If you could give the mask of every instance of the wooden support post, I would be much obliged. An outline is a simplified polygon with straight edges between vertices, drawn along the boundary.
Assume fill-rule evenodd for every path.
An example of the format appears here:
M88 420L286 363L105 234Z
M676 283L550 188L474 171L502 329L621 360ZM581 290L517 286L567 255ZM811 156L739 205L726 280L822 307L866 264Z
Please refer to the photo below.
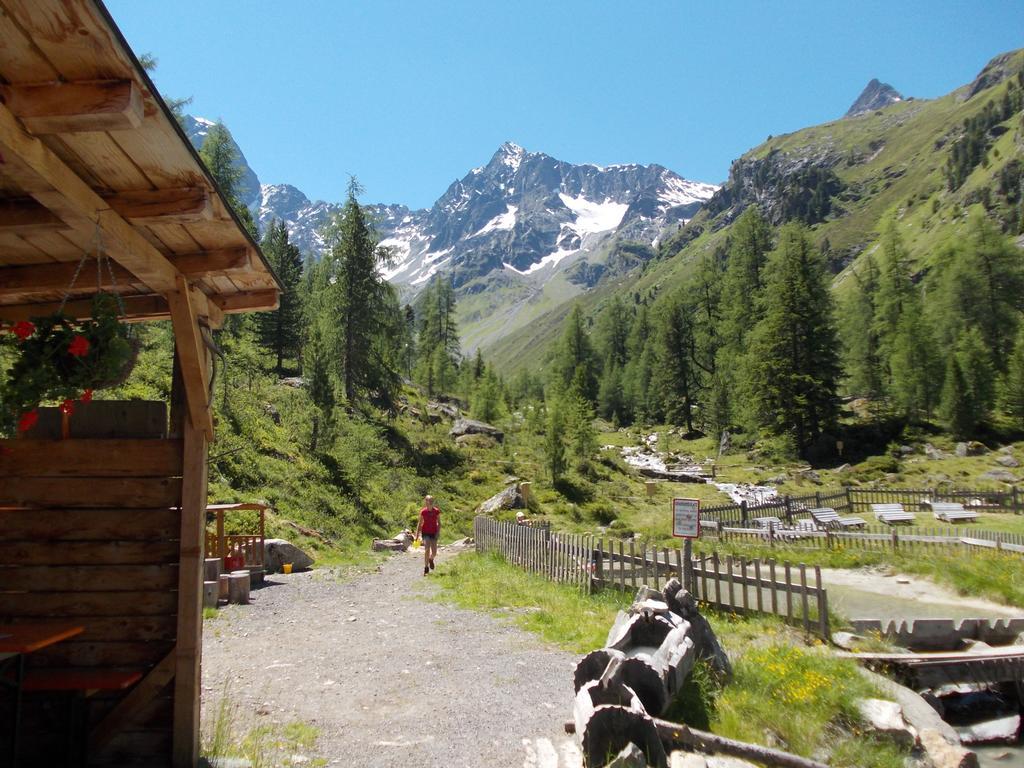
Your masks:
M758 613L763 613L763 594L761 576L761 563L759 559L754 559L754 575L756 582L756 604Z
M631 538L629 544L629 551L631 571L630 576L631 584L631 588L635 590L637 586L637 565L635 559L635 540Z
M772 614L777 615L778 613L778 598L776 586L776 562L773 558L768 561L769 567L769 578L772 584L770 596L771 608Z
M821 569L819 565L814 566L817 591L817 604L819 627L819 632L822 638L827 641L830 635L829 626L829 621L826 590L822 587L821 573Z
M182 492L176 659L174 691L173 768L192 768L198 759L200 712L200 676L202 623L203 573L203 545L207 499L207 470L208 442L203 428L190 420L185 424ZM205 367L205 357L199 363ZM183 366L187 378L189 370Z
M784 564L786 591L786 614L787 622L791 622L793 616L792 591L791 567L789 561Z
M625 565L624 546L621 539L618 544L619 570L619 575L620 587L624 592L626 588L625 579Z
M178 291L169 292L167 297L171 312L177 352L181 365L190 421L195 428L205 432L207 442L213 441L213 425L208 393L207 354L202 338L192 294L184 277L178 276Z
M807 587L807 582L806 567L804 563L799 564L801 589L801 602L803 626L806 633L810 633L809 614L809 607Z

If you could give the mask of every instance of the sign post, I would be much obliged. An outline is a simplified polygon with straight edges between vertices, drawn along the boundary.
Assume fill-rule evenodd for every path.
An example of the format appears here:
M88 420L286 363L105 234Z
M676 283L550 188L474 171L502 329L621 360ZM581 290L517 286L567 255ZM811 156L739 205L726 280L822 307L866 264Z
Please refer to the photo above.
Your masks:
M674 537L684 538L684 547L683 558L684 562L683 587L688 591L692 591L692 540L700 537L700 517L699 513L700 503L699 499L675 498L672 501L672 529Z

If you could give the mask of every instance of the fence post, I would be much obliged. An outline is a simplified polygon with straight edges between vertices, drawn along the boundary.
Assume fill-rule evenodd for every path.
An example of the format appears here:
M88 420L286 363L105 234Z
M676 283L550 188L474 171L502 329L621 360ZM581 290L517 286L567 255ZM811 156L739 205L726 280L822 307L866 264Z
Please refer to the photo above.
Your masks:
M1011 487L1012 499L1012 506L1014 514L1021 514L1019 502L1018 490L1016 486Z
M743 527L747 527L747 523L748 519L747 514L747 500L741 500L740 504L741 518L743 525Z
M898 549L898 534L895 528L892 531L892 537L891 535L892 544L894 552Z
M821 495L820 491L815 490L815 505L818 509L822 507Z
M598 540L598 548L594 557L594 571L592 583L600 584L603 583L603 538Z
M821 567L816 565L815 568L815 575L817 591L817 604L819 623L819 630L823 639L828 640L830 636L829 620L827 602L827 594L822 586L821 575Z
M855 511L852 500L851 490L850 486L845 486L844 488L846 499L846 503L848 514L853 514Z
M792 524L792 516L791 501L790 497L787 493L784 497L784 503L786 512L787 524Z

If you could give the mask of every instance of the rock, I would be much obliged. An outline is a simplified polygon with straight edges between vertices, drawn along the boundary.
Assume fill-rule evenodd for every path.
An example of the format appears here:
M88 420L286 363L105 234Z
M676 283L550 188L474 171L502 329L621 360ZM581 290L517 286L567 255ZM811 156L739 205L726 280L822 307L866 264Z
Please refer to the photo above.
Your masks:
M985 446L979 442L976 441L960 442L955 445L955 455L958 457L974 456L983 454L988 450Z
M606 763L606 768L647 768L647 759L641 749L631 742L617 754L610 762Z
M848 463L845 463L837 467L835 471L838 473L844 473L848 472L852 469L852 465Z
M449 434L454 437L459 437L464 435L477 434L486 435L502 443L505 434L499 429L486 423L470 419L460 418L455 423L450 430Z
M920 732L919 738L923 749L934 768L978 768L978 759L975 753L956 744L949 743L937 730L925 729Z
M1020 726L1021 718L1019 713L968 725L957 726L957 730L963 743L968 744L1001 743L1015 743Z
M477 509L477 513L486 515L495 513L501 510L512 509L522 509L526 506L520 493L516 485L512 485L482 503Z
M857 646L865 640L863 636L848 632L840 631L832 633L831 639L834 644L839 647L850 651L855 650Z
M886 677L864 668L859 668L858 673L869 681L886 696L894 700L900 705L904 719L920 734L926 730L930 730L938 734L941 739L951 744L959 744L959 738L955 729L943 720L934 707L929 704L923 697L914 691Z
M895 702L879 699L870 698L858 700L857 706L869 729L882 736L888 737L894 742L911 748L916 742L916 734L905 722L900 705Z
M968 456L968 444L965 442L958 442L955 447L954 453L958 457L964 457Z
M943 459L947 457L946 453L938 449L929 443L926 443L924 447L924 454L930 459L936 460Z
M803 477L815 483L820 483L820 477L819 473L812 469L804 469L798 471L797 474L798 476Z
M996 462L1004 467L1012 468L1016 468L1020 466L1020 462L1013 456L1009 454L1004 454L997 457Z
M270 417L276 426L281 424L281 417L279 412L273 404L269 403L264 403L263 407L264 413Z
M279 379L279 384L295 388L301 388L305 386L305 380L301 377L287 377Z
M478 434L467 434L455 438L455 442L458 446L468 448L494 448L497 444L496 440L488 435Z
M458 419L461 415L460 409L449 403L444 403L432 400L427 403L428 410L442 416L452 419Z
M905 456L910 455L914 453L914 448L908 445L900 445L897 449L897 453L901 456Z
M996 470L991 470L982 474L980 479L992 480L1011 484L1016 482L1017 478L1010 472L1007 470L1000 469Z
M283 570L282 566L286 563L291 563L294 572L309 569L314 563L313 558L295 545L283 539L267 539L264 544L264 560L266 573L277 573Z
M670 768L708 768L708 764L705 757L696 753L680 751L671 752L669 764Z

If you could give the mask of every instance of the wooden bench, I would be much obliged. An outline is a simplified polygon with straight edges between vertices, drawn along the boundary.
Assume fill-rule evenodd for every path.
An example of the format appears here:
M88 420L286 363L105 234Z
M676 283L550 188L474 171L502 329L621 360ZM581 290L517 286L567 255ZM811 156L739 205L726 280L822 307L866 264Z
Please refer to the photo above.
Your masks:
M753 518L752 522L754 523L755 527L764 530L774 529L778 530L782 528L783 524L780 518L772 516Z
M952 523L962 521L966 522L977 521L979 517L977 512L965 509L961 503L947 502L941 502L926 500L921 505L930 508L935 518L941 520Z
M901 503L887 503L883 504L871 504L872 510L876 519L887 524L892 525L898 523L905 523L909 524L915 522L915 515L911 512L906 511Z
M808 510L814 521L824 528L841 528L839 529L864 527L866 523L862 518L854 516L844 517L840 517L834 508L815 508Z
M119 671L99 668L49 669L42 668L26 670L22 683L22 691L26 693L65 693L71 696L67 737L67 749L66 766L85 766L88 761L87 753L88 735L88 698L99 691L123 691L135 685L143 676L142 671Z

